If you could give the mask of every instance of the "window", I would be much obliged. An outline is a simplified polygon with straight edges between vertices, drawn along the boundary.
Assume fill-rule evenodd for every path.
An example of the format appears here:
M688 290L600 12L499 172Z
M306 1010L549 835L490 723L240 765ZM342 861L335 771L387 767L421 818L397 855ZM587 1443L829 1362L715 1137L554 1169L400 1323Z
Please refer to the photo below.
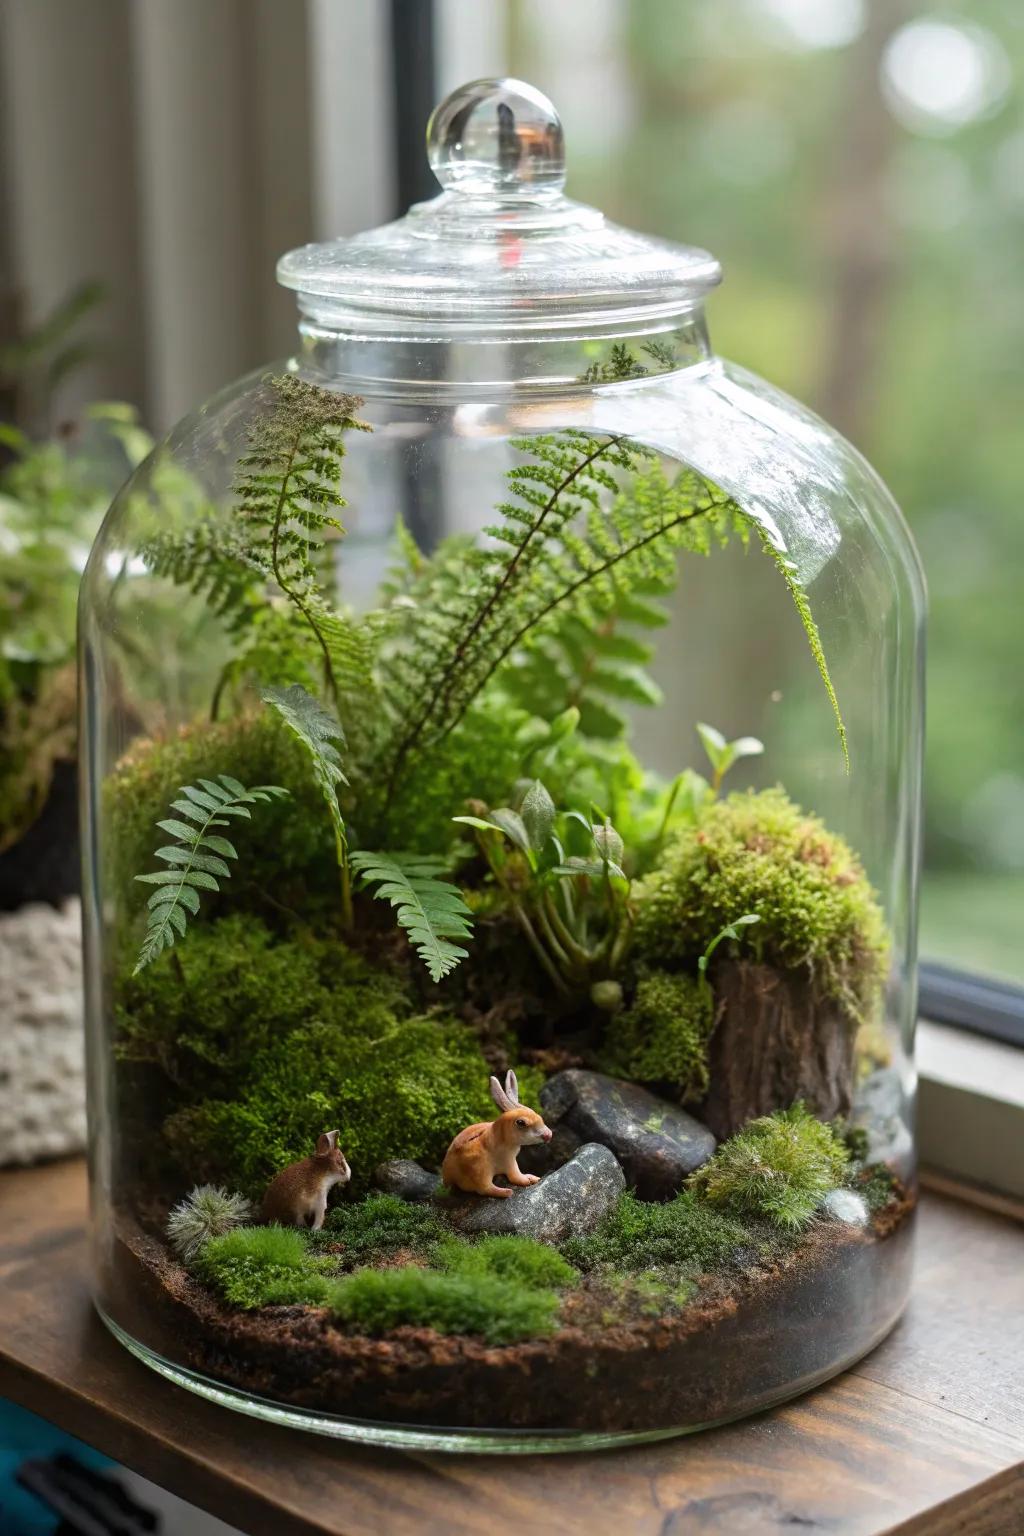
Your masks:
M1024 983L1024 683L1021 672L1020 584L1024 561L1020 422L1024 417L1024 292L1018 258L1024 227L1024 32L1013 0L971 0L955 14L928 5L894 8L874 0L748 0L563 4L556 8L516 0L511 63L559 99L571 138L575 196L599 200L613 217L713 249L725 262L727 290L709 315L716 346L814 405L858 445L896 491L919 544L930 586L929 690L922 953L945 963Z

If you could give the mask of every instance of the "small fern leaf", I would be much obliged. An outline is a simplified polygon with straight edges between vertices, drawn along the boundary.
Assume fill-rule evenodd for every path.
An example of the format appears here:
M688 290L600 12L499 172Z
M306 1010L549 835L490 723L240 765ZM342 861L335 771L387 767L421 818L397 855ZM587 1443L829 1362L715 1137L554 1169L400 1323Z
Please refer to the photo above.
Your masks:
M289 792L280 786L265 785L249 789L224 773L216 780L200 779L200 786L184 786L172 806L190 819L187 823L170 817L156 824L161 831L178 840L157 849L155 855L167 868L135 876L138 882L156 887L147 904L147 930L132 974L137 974L186 933L189 915L194 917L200 912L200 891L220 891L219 881L231 876L228 861L239 857L232 843L210 829L228 826L225 815L251 816L247 806L285 797Z
M771 540L760 526L758 530L763 549L781 575L790 594L806 635L810 649L832 707L847 772L851 769L846 728L828 666L818 628L807 597L794 564Z
M361 851L350 854L350 862L367 887L375 886L374 898L388 901L395 910L397 921L422 959L433 981L438 982L450 973L467 954L467 950L452 941L472 937L471 913L456 884L436 878L445 868L443 861L415 854L389 854Z
M292 684L285 688L268 687L261 691L261 699L276 711L286 726L301 742L309 755L314 776L326 804L335 834L340 864L348 842L337 795L338 786L349 784L341 764L341 756L335 741L345 745L345 736L337 717L327 710L299 684Z

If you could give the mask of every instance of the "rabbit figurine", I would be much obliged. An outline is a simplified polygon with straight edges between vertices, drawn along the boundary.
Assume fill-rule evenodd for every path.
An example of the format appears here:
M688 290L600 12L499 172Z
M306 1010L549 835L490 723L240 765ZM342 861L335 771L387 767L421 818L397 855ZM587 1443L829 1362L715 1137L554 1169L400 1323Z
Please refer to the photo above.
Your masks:
M442 1180L448 1187L477 1194L507 1197L514 1193L514 1189L497 1185L494 1181L496 1174L504 1174L513 1186L529 1186L540 1182L536 1175L522 1173L517 1164L518 1150L525 1144L551 1141L553 1134L536 1111L520 1105L515 1073L509 1070L503 1088L495 1076L490 1077L490 1091L501 1113L496 1120L472 1125L460 1132L451 1143L442 1165Z
M275 1177L264 1194L261 1209L262 1220L266 1223L287 1226L302 1226L318 1230L323 1226L329 1190L335 1185L347 1183L351 1177L351 1171L344 1155L337 1145L339 1131L333 1130L319 1135L314 1155L288 1166Z

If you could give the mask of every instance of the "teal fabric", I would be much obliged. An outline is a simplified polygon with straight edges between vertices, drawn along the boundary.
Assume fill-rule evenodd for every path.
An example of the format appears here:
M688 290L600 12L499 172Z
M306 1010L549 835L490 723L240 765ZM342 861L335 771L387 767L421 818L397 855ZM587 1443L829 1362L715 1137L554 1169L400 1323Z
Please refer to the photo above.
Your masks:
M51 1536L58 1524L56 1517L36 1498L15 1483L15 1472L24 1461L46 1459L59 1452L71 1453L86 1466L101 1470L114 1465L107 1458L38 1417L0 1398L0 1531L5 1536Z

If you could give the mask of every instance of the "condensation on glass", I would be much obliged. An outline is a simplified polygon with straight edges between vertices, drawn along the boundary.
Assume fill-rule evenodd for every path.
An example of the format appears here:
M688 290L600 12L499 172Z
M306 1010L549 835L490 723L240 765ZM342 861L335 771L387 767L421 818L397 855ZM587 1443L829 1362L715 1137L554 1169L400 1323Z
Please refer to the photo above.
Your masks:
M914 1182L912 1122L924 595L914 546L892 498L861 456L813 413L711 350L704 305L721 272L709 254L630 232L565 197L563 130L548 100L507 79L468 84L436 109L427 140L441 194L385 228L287 253L277 270L300 310L295 354L229 386L178 424L114 499L82 581L80 632L91 1168L97 1305L123 1343L171 1379L252 1414L382 1443L552 1449L695 1428L774 1403L841 1369L885 1335L907 1297ZM270 1257L253 1237L188 1255L168 1235L168 1214L203 1185L253 1203L241 1231L257 1226L263 1186L335 1127L352 1176L334 1187L323 1232ZM451 1137L486 1114L488 1076L514 1066L555 1136L532 1152L542 1182L504 1197L430 1192ZM466 954L435 982L375 882L369 852L458 887L471 936L427 936ZM543 1285L496 1274L460 1211L534 1210L503 1230L534 1236L574 1270ZM156 897L193 856L203 816L266 783L284 790L220 815L222 848L141 967ZM352 1224L389 1162L418 1163L426 1184L402 1206L402 1240L360 1248ZM399 1298L390 1329L350 1283L373 1269L440 1299ZM336 719L333 776L279 707ZM480 1294L464 1317L437 1242L455 1244ZM623 1187L643 1236L632 1260L622 1245ZM825 1129L815 1150L801 1113Z

